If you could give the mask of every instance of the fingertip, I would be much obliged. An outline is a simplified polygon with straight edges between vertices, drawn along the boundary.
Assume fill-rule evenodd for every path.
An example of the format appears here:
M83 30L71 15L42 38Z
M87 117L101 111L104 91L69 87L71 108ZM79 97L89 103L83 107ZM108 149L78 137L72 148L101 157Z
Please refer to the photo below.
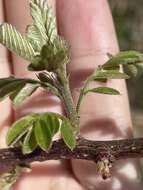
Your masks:
M105 49L110 49L111 47L111 51L117 51L118 47L115 32L113 25L113 22L112 17L110 13L109 7L106 0L97 1L93 0L89 2L85 0L79 0L75 1L71 0L65 1L67 0L59 0L61 1L57 1L57 9L58 27L60 35L61 35L68 41L71 46L71 47L73 54L78 54L78 50L85 50L83 51L90 50L95 51Z

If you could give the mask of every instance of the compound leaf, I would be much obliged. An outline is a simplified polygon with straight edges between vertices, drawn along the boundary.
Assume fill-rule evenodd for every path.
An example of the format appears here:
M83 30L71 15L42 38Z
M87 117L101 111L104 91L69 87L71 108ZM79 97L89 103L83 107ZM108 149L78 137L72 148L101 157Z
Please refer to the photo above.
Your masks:
M121 93L119 91L113 88L107 87L96 87L98 88L89 89L84 92L84 94L86 94L90 92L104 94L114 95L118 95Z

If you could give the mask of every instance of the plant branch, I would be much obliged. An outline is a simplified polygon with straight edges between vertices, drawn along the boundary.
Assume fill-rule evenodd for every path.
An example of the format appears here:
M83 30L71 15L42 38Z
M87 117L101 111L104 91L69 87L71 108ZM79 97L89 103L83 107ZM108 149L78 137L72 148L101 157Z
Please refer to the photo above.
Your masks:
M61 139L53 142L53 145L49 152L42 151L41 149L36 149L33 153L25 155L22 154L21 148L17 147L14 148L0 149L0 171L6 171L16 166L17 165L27 163L25 164L31 163L35 161L58 160L59 159L81 159L95 161L93 162L99 163L104 160L109 160L110 164L117 160L121 159L134 158L138 157L139 158L143 157L143 138L131 139L118 140L106 141L93 141L82 138L77 139L77 145L75 149L72 151L69 149Z
M79 133L79 118L77 113L76 110L73 99L71 93L69 85L69 80L67 76L65 68L62 67L58 72L58 76L61 84L61 94L63 101L63 102L67 115L69 118L74 129L77 134Z
M80 107L84 94L84 92L88 85L91 79L92 75L90 76L89 76L87 80L86 80L84 85L82 89L81 88L80 92L77 103L76 110L79 115Z

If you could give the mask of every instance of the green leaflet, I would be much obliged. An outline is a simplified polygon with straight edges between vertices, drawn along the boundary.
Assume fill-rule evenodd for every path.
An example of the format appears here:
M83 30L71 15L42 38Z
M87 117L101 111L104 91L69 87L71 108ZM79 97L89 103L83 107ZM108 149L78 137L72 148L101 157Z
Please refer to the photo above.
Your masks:
M143 60L143 54L139 52L135 51L123 51L125 52L121 52L114 56L101 67L106 70L106 69L110 69L114 70L115 67L121 64L121 65L128 64L135 64L139 62L142 62Z
M17 121L12 124L13 125L9 128L6 138L6 142L8 146L12 146L17 143L20 138L27 132L30 126L31 126L34 119L31 115L29 115L24 117L23 117Z
M35 52L32 46L32 45L28 39L28 38L18 32L12 25L5 23L1 25L0 26L0 43L7 47L7 48L15 53L21 57L29 61L32 61L35 55Z
M24 85L25 84L21 81L15 81L17 80L10 82L5 85L4 86L0 88L0 100L2 100L13 93L14 91L18 89L23 87Z
M22 146L22 150L23 154L27 154L31 153L35 150L37 146L37 142L35 136L34 130L32 126L27 133L27 134L24 139Z
M76 144L76 139L74 134L73 131L72 127L69 121L67 120L63 120L61 126L61 134L64 141L67 146L72 150L75 148Z
M20 104L29 96L40 86L40 84L38 80L28 79L24 79L12 77L9 77L5 78L0 78L0 100L2 100L8 96L10 96L11 100L12 100L14 105L17 106Z
M41 119L37 119L34 123L34 130L37 143L40 147L42 150L47 151L48 151L52 144L52 138L50 130L46 124L45 121L44 121Z
M89 89L84 92L84 94L86 94L90 92L97 93L105 94L114 95L118 95L121 93L115 89L108 87L96 87L98 88Z
M42 118L45 122L45 123L49 129L51 133L52 137L53 136L58 132L60 125L59 119L58 116L55 115L55 113L45 113Z
M44 151L48 151L52 144L52 137L58 132L60 125L59 121L60 117L61 116L56 115L56 113L45 113L43 114L33 113L29 115L24 117L23 117L14 123L8 131L7 135L6 140L8 146L12 146L16 145L21 139L22 146L22 150L24 154L28 154L34 151L38 144Z
M11 77L0 78L0 90L1 88L2 87L13 81L15 81L15 77L13 76L9 76Z
M28 83L20 89L18 89L18 90L14 92L15 93L11 95L11 98L13 102L13 105L17 107L18 106L28 97L32 95L31 94L41 85L32 83Z
M107 87L99 87L91 89L88 89L89 83L95 81L102 82L106 83L108 79L127 79L130 77L127 74L119 71L119 67L118 70L116 66L110 70L106 70L101 67L103 66L99 66L96 71L87 78L83 86L80 90L80 94L78 99L76 107L76 111L79 112L80 106L83 98L85 94L87 94L89 92L99 93L106 94L116 95L120 94L119 91L118 91L115 89Z
M38 44L41 45L41 47L49 41L53 42L53 41L57 35L56 22L55 18L52 12L51 8L49 8L46 1L44 0L31 0L30 4L31 10L31 15L33 19L33 23L32 27L30 31L29 33L28 31L28 35L31 39L35 40L38 37L39 39L43 38L42 39L41 43ZM30 33L32 29L33 32L30 35ZM39 36L40 36L42 37L39 38ZM38 41L36 42L38 43Z
M34 50L40 52L42 47L45 43L44 39L43 39L39 30L37 26L35 25L29 25L27 28L27 35L30 41L33 45Z
M96 70L98 71L94 74L93 75L91 78L91 80L98 80L96 81L100 80L99 81L102 79L127 79L130 77L128 75L117 70Z

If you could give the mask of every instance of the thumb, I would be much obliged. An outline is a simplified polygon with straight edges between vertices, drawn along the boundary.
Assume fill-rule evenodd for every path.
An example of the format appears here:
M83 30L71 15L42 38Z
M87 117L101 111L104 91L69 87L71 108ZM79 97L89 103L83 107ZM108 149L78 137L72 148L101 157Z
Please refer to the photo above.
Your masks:
M75 0L77 1L69 0L61 0L57 2L57 11L59 30L60 34L64 36L71 46L71 62L68 69L71 77L71 86L75 103L77 100L78 94L75 89L81 87L83 81L88 75L94 71L98 64L103 64L107 59L106 53L108 52L114 54L118 51L118 47L112 20L108 5L106 0L99 0L101 1L92 0L88 1L84 0ZM131 136L131 122L125 83L123 80L118 80L114 81L110 80L107 85L117 88L121 93L121 96L98 95L90 94L86 96L81 107L81 130L84 137L91 139L116 139ZM96 173L96 168L94 163L86 161L74 160L72 162L73 171L80 183L89 189L120 189L125 190L125 188L135 189L142 189L141 185L138 181L137 170L137 165L130 161L120 163L116 163L116 168L114 168L114 173L112 178L104 182ZM92 87L97 85L95 82Z

